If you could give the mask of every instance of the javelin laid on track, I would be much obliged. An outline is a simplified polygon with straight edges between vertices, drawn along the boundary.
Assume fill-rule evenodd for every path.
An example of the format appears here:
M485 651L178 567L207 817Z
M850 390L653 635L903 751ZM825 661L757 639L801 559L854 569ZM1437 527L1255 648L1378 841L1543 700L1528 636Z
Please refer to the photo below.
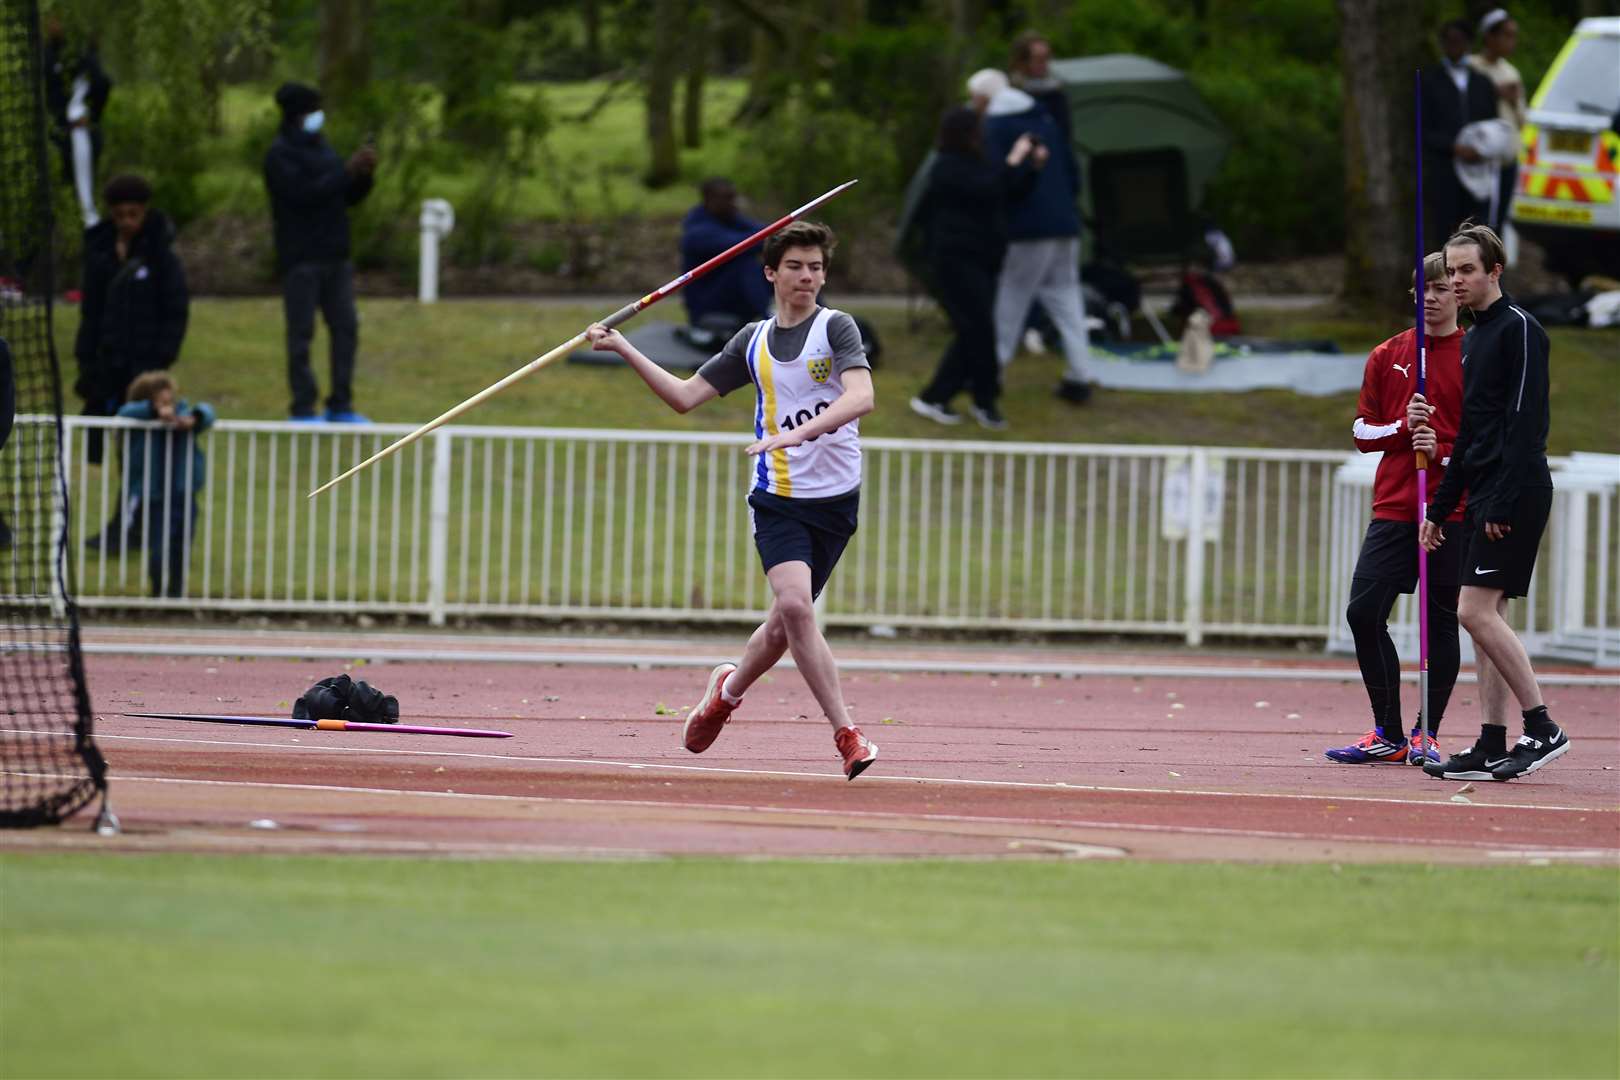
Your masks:
M850 180L839 185L761 229L751 236L689 271L685 272L653 292L622 308L600 321L605 327L614 328L646 308L671 295L690 282L703 276L856 184L858 180ZM311 492L309 498L316 496L377 461L394 453L480 404L522 378L582 345L587 339L582 330L572 338L505 377Z
M121 715L135 717L259 726L286 727L308 730L394 733L398 734L429 735L482 738L511 738L513 733L496 730L356 722L333 719L312 720L215 714L191 714L144 712L128 712Z
M1423 229L1422 121L1421 116L1421 71L1415 75L1416 242L1415 297L1417 362L1417 394L1426 396L1426 348L1424 319L1426 284L1425 264L1426 258ZM1419 716L1422 741L1419 754L1426 754L1430 731L1429 688L1429 667L1428 566L1427 553L1420 542L1417 551L1419 572L1418 607L1420 668L1419 673ZM1427 454L1417 450L1416 463L1418 500L1417 521L1420 530L1427 511Z

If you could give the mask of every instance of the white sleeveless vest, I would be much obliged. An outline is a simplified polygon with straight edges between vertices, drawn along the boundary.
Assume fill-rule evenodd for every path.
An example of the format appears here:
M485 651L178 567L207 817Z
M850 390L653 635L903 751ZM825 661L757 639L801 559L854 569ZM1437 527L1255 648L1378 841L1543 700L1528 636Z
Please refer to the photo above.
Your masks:
M749 342L746 354L750 374L757 387L755 437L762 438L803 425L831 405L843 393L843 383L833 368L833 351L828 338L827 323L838 312L825 308L815 316L800 356L785 359L770 355L769 331L775 319L761 321ZM787 498L823 498L845 494L860 486L862 465L857 419L798 446L758 455L754 488Z

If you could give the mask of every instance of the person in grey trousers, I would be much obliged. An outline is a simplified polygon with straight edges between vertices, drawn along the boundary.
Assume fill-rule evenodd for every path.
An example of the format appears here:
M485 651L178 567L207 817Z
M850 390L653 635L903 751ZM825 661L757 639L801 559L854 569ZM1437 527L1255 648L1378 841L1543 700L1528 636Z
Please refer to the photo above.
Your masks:
M366 423L367 419L353 409L352 383L358 340L358 319L354 295L348 208L362 201L372 189L377 156L368 144L344 161L322 135L325 117L317 89L289 82L278 89L275 99L282 112L282 125L265 159L264 172L272 210L278 267L282 275L292 420L313 422L323 419L317 411L318 387L309 361L317 307L325 320L330 338L331 384L324 419L329 422Z
M1066 364L1056 395L1076 405L1086 402L1091 394L1090 357L1079 271L1080 250L1079 171L1074 155L1048 109L1026 92L1011 86L1004 72L985 68L969 78L968 89L974 106L984 117L986 153L992 160L1005 155L1023 135L1050 151L1051 159L1031 193L1008 206L1008 246L999 279L994 311L998 360L1004 367L1012 359L1034 302L1038 299L1060 333Z

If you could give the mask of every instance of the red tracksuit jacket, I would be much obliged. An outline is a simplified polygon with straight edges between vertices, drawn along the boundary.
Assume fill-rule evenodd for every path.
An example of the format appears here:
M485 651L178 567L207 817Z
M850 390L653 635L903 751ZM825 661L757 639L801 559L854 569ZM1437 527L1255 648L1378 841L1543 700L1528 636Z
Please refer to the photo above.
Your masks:
M1405 417L1407 404L1417 388L1416 329L1409 329L1377 346L1368 356L1353 429L1354 444L1363 452L1384 451L1375 476L1373 518L1417 523L1419 517L1415 455ZM1432 424L1438 440L1437 459L1429 462L1428 489L1431 496L1438 488L1460 424L1463 398L1461 347L1466 332L1461 329L1446 337L1427 336L1426 399L1437 409ZM1461 520L1465 504L1461 501L1449 520Z

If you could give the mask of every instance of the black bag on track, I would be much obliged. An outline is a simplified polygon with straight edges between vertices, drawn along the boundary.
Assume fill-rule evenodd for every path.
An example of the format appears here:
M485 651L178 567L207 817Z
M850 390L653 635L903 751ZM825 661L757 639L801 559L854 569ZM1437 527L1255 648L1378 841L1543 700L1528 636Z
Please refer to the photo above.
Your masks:
M397 698L383 693L363 680L354 681L346 674L320 680L295 703L292 714L293 719L334 719L352 722L377 723L397 723L400 717Z

